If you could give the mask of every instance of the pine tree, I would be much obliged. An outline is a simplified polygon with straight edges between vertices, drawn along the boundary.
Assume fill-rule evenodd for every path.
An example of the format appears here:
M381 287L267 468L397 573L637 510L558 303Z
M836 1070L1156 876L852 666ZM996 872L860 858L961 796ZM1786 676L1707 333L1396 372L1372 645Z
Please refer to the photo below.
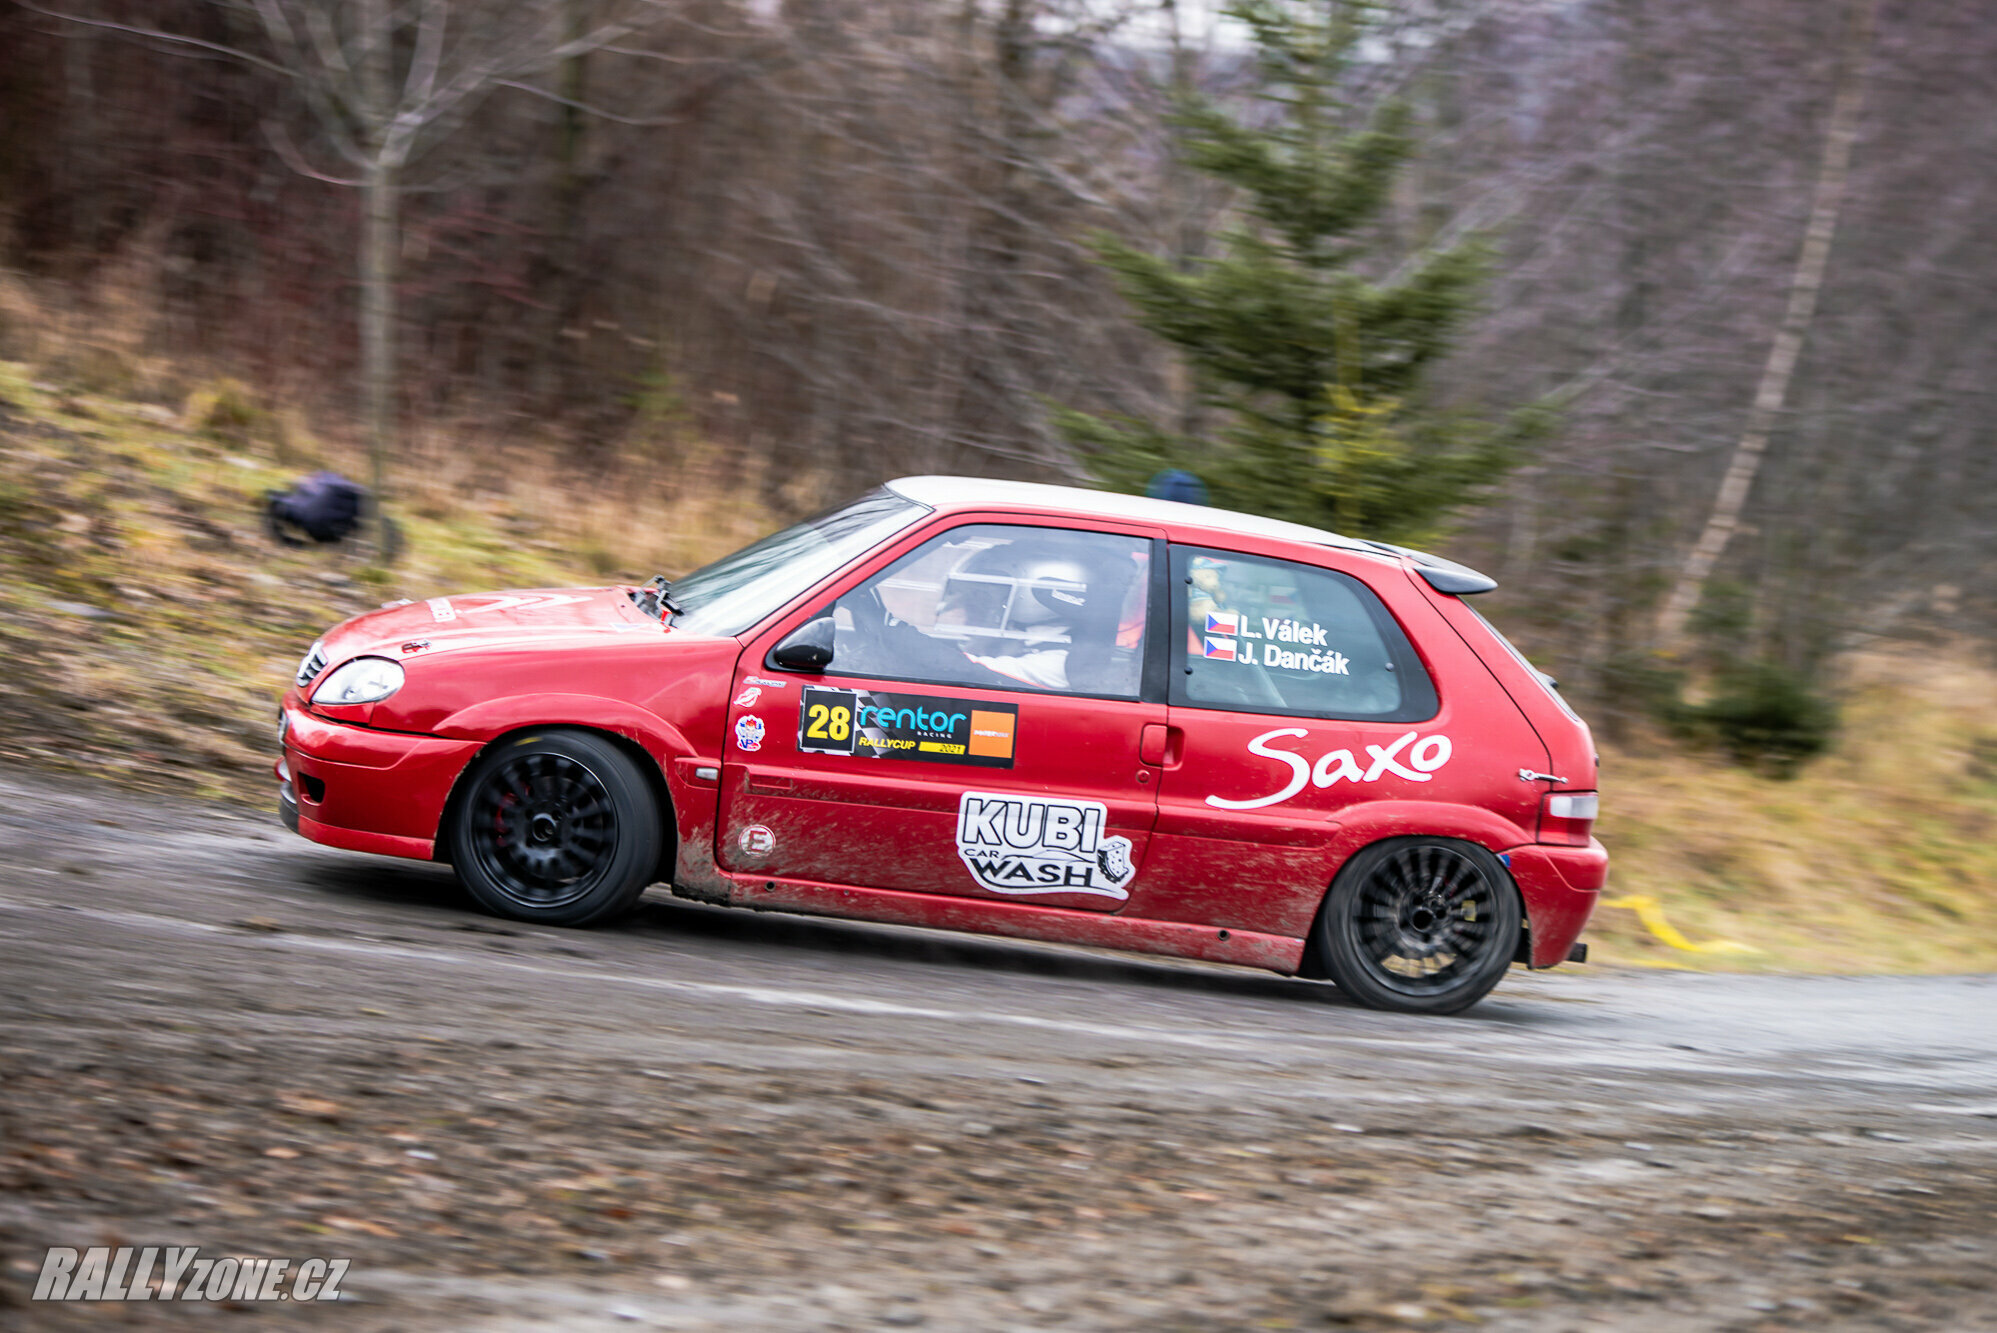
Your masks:
M1373 225L1414 145L1406 106L1391 103L1362 120L1338 95L1365 28L1364 0L1316 0L1308 6L1276 0L1244 0L1228 10L1252 32L1264 97L1274 112L1265 125L1232 116L1210 100L1194 97L1178 116L1189 163L1241 191L1243 216L1214 260L1186 266L1107 236L1096 247L1144 326L1180 349L1205 402L1223 414L1218 439L1189 438L1137 419L1058 411L1057 424L1107 486L1134 491L1161 468L1185 467L1205 479L1217 504L1385 540L1420 541L1507 470L1541 422L1530 410L1499 425L1424 408L1421 379L1470 309L1481 276L1482 254L1471 242L1410 260L1390 282L1365 277Z

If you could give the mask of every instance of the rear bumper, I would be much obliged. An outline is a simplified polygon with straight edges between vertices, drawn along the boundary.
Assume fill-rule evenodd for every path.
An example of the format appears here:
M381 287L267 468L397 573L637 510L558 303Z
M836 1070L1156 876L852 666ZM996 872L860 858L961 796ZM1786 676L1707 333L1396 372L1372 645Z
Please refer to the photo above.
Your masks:
M443 809L456 778L480 747L478 742L380 731L327 721L287 700L284 751L272 770L279 783L279 810L286 825L310 840L342 848L417 859L433 859Z
M1503 856L1519 888L1530 927L1532 968L1548 968L1565 961L1598 901L1607 877L1608 854L1599 841L1591 839L1586 848L1537 844L1514 847Z

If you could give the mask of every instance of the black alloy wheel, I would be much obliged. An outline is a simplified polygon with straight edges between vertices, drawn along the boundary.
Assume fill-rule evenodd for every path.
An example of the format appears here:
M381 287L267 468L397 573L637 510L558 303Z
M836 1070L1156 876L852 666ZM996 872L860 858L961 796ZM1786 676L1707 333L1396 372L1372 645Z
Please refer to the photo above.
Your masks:
M659 814L646 780L633 759L604 738L578 731L541 731L498 743L481 756L470 773L452 827L452 856L463 886L486 910L523 921L578 926L606 920L629 908L642 893L658 864L661 835Z
M1349 861L1334 882L1317 925L1319 951L1331 979L1352 998L1370 1007L1409 1013L1452 1014L1471 1007L1494 987L1514 958L1522 927L1517 889L1502 864L1487 849L1451 838L1394 839L1365 849Z

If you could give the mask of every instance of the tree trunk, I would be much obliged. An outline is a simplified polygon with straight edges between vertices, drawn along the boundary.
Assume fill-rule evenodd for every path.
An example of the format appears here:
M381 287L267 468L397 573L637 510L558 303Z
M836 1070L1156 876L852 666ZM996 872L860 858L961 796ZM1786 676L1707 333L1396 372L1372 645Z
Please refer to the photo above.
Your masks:
M363 192L365 213L360 263L360 329L364 423L369 450L370 484L378 508L385 496L387 463L393 445L395 378L395 267L398 242L397 185L393 169L377 161L369 170Z
M1878 0L1858 0L1847 38L1840 85L1834 102L1812 208L1785 315L1772 345L1742 438L1737 445L1704 529L1686 561L1658 619L1658 649L1674 656L1686 649L1689 618L1702 596L1709 577L1738 527L1745 501L1763 459L1775 419L1786 403L1789 385L1821 291L1830 247L1842 207L1863 98L1865 65L1870 49Z
M383 0L360 0L361 44L359 71L363 113L367 121L369 158L363 184L364 215L360 253L360 328L363 416L369 451L370 479L378 549L385 550L381 517L385 509L388 461L394 444L396 373L396 267L399 256L397 163L388 142L394 108L390 86L393 32Z

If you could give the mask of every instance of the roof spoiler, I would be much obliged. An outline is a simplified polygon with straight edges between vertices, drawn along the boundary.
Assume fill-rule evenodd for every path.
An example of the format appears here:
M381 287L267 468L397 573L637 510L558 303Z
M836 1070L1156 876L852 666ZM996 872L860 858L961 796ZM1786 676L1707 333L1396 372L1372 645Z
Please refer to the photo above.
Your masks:
M1418 572L1437 592L1459 596L1473 595L1492 591L1498 586L1496 580L1471 568L1437 556L1388 543L1369 541L1368 546L1413 560Z

